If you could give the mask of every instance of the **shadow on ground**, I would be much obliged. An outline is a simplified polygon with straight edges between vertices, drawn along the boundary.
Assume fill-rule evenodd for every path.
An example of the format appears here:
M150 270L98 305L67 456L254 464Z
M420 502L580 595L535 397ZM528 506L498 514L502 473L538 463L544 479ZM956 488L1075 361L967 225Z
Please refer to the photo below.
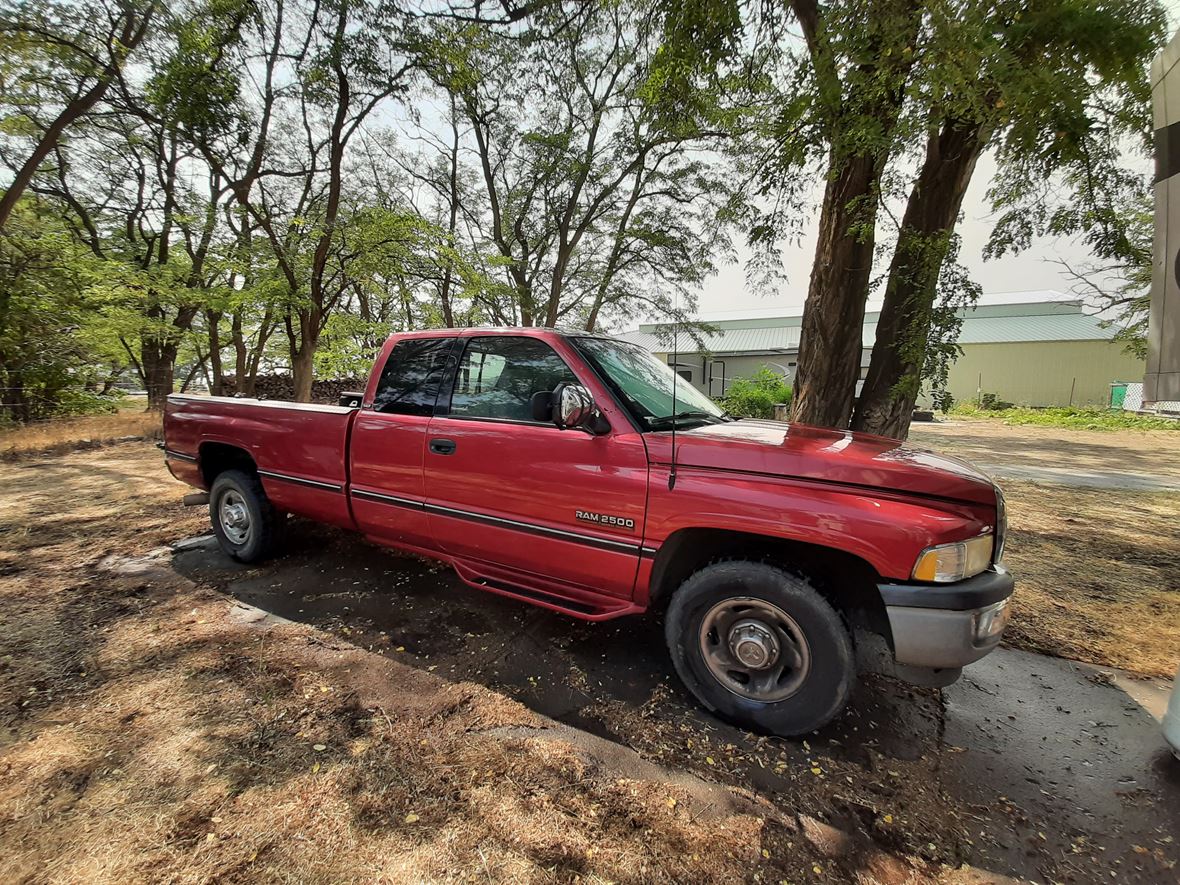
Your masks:
M943 696L883 679L865 680L845 716L805 740L791 741L743 732L704 713L679 685L668 661L660 622L651 616L601 623L582 622L467 588L445 567L384 551L347 534L304 523L294 524L287 557L259 568L233 564L208 537L178 546L172 566L188 579L216 586L236 599L285 619L316 625L347 642L444 676L481 682L547 716L629 746L648 759L745 787L892 848L954 866L967 863L999 874L1066 881L1175 881L1180 829L1180 770L1165 752L1154 718L1095 668L1017 652L1002 652L975 667Z

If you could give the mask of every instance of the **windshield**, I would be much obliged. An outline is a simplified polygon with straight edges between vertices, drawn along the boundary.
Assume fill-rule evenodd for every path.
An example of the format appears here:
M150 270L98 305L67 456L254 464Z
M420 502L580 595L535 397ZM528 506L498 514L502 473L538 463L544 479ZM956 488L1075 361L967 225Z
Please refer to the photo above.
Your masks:
M648 430L663 430L688 424L717 423L728 419L724 411L689 382L677 377L671 368L640 346L610 339L594 338L575 338L575 343L623 399L629 408ZM672 395L675 380L675 403Z

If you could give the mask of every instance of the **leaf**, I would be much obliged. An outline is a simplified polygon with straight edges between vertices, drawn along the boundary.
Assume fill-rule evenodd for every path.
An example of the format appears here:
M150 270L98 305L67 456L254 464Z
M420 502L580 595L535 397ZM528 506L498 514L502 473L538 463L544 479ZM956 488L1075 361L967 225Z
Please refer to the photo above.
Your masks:
M327 749L326 745L320 744L313 744L313 750L317 752L322 752Z
M420 819L419 815L413 812L407 813L404 818L404 823L410 824L418 822Z

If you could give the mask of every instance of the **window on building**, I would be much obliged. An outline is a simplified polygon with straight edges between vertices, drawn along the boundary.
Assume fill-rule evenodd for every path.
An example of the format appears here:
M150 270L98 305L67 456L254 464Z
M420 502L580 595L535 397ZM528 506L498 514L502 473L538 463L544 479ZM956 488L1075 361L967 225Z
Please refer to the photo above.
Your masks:
M693 379L693 374L691 369L677 369L677 374L684 380L691 383Z
M381 374L374 398L374 410L382 412L427 416L433 413L441 379L454 338L425 338L400 341L392 349Z
M456 417L488 418L532 422L531 398L537 393L551 391L560 383L578 383L576 378L565 363L547 343L531 338L511 336L494 337L471 338L460 361L451 398L450 414Z

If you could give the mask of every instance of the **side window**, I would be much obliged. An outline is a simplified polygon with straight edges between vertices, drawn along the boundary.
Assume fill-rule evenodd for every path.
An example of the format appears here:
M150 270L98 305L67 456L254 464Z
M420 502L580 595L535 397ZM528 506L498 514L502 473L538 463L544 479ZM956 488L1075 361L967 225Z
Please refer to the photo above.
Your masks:
M378 383L374 399L374 409L381 412L425 416L432 415L448 354L454 342L454 338L424 338L400 341L391 351Z
M576 378L562 359L544 342L528 337L478 337L470 340L460 361L450 403L450 414L456 417L490 418L519 421L532 421L531 397L538 392L551 391L561 382L576 383Z

